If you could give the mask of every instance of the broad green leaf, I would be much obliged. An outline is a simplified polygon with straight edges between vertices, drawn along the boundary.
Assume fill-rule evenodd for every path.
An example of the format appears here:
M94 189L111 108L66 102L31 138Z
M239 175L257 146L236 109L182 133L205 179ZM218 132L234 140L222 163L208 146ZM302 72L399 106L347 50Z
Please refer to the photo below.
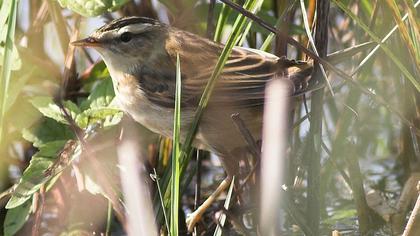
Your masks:
M105 79L110 77L108 70L104 62L102 61L96 64L95 64L90 73L90 78L98 80L99 79Z
M112 81L110 77L109 77L102 81L95 87L90 95L86 101L81 105L82 109L93 108L101 108L108 107L112 102L115 96L113 85Z
M84 84L83 89L86 91L92 92L97 85L101 83L102 83L102 81L107 79L111 79L110 76L109 72L104 62L102 61L101 61L88 68L86 74L82 75L83 83Z
M46 174L48 169L55 161L57 156L63 147L66 142L64 139L60 141L49 142L43 145L39 148L39 152L34 155L31 160L29 165L24 172L11 198L7 204L5 208L10 209L19 206L31 198L32 194L39 190L43 183L44 183L52 178L52 176Z
M53 102L52 98L50 97L36 97L32 99L31 98L31 103L45 116L53 119L57 121L64 124L68 124L68 123L63 114L59 106ZM77 105L70 101L66 101L64 102L63 103L64 107L66 108L72 118L75 119L78 113L79 115L80 110L77 106Z
M4 227L4 236L10 236L15 235L28 219L31 209L32 204L31 201L28 201L18 207L11 209L7 211L3 227Z
M75 12L79 13L79 14L87 17L92 16L97 16L103 14L107 12L111 12L116 10L129 1L127 0L58 0L58 1L62 7L68 8Z
M112 119L114 115L115 116L117 117L117 120L113 121L118 123L122 116L122 112L119 109L106 107L103 107L99 108L90 108L84 111L76 117L76 122L81 128L85 128L89 125L94 124L99 122L103 122Z
M49 142L59 140L68 140L73 138L74 134L65 124L59 123L52 119L46 117L40 124L28 129L23 129L22 132L23 138L30 142L32 142L34 146L39 148Z
M124 113L120 111L121 112L116 113L115 115L109 116L106 118L103 124L104 127L108 127L113 126L119 124L122 118Z

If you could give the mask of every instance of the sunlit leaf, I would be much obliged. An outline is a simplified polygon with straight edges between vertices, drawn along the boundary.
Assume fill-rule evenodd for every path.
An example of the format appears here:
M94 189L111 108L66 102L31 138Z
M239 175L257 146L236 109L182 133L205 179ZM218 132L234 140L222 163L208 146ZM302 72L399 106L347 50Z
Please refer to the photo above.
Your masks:
M81 105L82 109L93 108L101 108L108 107L112 102L115 96L113 85L112 81L110 77L109 77L97 84L94 88L92 92L86 101Z
M22 131L23 138L32 143L36 147L40 147L46 143L57 140L65 140L72 139L74 136L73 132L65 124L59 123L52 119L46 118L40 124Z
M4 236L10 236L15 235L28 219L31 209L32 204L31 201L28 201L18 207L11 209L8 210L5 218L4 225Z
M50 97L36 97L32 99L31 98L31 102L34 106L36 108L45 116L53 119L59 122L64 124L68 124L67 120L65 118L63 113L58 105L54 103L52 98ZM77 105L70 101L66 101L64 102L63 103L64 107L66 108L72 118L75 119L78 113L79 115L80 110L77 106Z
M62 7L65 7L70 9L80 14L81 15L88 17L89 16L97 16L103 14L107 12L111 12L118 9L119 8L123 5L129 1L127 0L111 0L113 1L107 0L58 0L58 1Z
M46 143L39 148L39 152L34 155L31 160L29 165L24 172L19 182L16 187L14 192L11 198L7 204L5 208L11 209L19 206L31 198L32 194L39 190L43 183L44 183L53 177L47 174L47 170L54 162L58 154L61 150L66 142L66 140L62 140L60 141L54 141Z
M121 118L122 118L122 111L118 109L114 108L102 107L98 107L100 108L90 108L84 111L76 117L76 123L82 128L84 128L91 124L95 124L95 123L104 121L114 116L119 119L119 120L117 119L112 122L106 124L110 125L114 123L118 123Z

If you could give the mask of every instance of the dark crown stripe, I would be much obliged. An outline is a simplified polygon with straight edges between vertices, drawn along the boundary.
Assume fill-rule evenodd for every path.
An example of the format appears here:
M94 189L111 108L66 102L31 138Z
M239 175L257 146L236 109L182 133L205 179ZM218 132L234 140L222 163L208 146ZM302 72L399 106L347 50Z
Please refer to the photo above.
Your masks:
M125 17L123 18L117 19L112 21L108 24L98 29L98 32L103 32L110 31L116 29L121 28L128 25L135 24L146 24L144 23L155 25L161 24L158 21L154 19L143 17Z

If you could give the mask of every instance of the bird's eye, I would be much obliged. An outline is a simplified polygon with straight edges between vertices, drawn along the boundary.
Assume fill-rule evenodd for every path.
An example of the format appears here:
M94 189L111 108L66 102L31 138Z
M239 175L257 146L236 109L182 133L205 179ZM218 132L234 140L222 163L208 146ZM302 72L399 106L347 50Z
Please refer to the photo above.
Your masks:
M120 39L122 42L129 42L132 38L132 34L129 32L123 32L125 33L121 34Z

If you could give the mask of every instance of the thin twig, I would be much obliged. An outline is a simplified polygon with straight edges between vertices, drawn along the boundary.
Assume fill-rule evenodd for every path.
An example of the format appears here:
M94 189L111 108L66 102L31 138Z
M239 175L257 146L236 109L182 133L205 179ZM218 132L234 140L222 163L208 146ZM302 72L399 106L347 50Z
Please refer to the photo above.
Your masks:
M419 224L419 217L418 217L420 214L420 180L417 185L418 196L417 199L416 203L408 221L406 227L402 236L406 236L413 235L416 233L412 230L416 227L412 227L416 224Z
M67 30L65 20L61 12L57 2L55 1L46 0L51 17L54 23L55 28L58 34L60 45L62 50L64 54L66 54L66 50L69 42L70 42L70 38L68 33Z
M321 206L324 205L323 202L324 197L320 191L321 152L323 110L324 98L324 90L318 90L313 93L311 103L311 112L309 134L309 145L307 148L308 153L307 194L307 201L306 218L308 226L311 227L313 234L318 236L319 232ZM316 47L320 57L324 59L327 55L329 14L330 4L328 0L321 0L317 2L316 10L317 14L316 21L316 29L314 46ZM315 69L312 75L312 79L319 83L324 83L324 76L323 67L317 63L315 65Z
M153 168L154 173L153 176L151 176L154 181L156 182L158 193L160 200L161 205L165 222L165 225L168 232L170 232L169 226L169 222L166 214L164 202L161 189L160 187L159 178L156 171L156 168Z
M201 194L201 171L202 161L199 150L196 151L197 155L196 166L197 166L196 177L195 196L194 201L194 211L195 209L196 211L200 204ZM199 235L198 228L196 227L194 227L194 235L197 236Z
M258 145L248 128L246 126L244 121L240 118L240 113L236 113L231 115L231 117L236 127L239 131L247 144L250 151L253 156L254 156L255 160L259 160L261 155Z
M35 213L35 218L33 226L31 235L34 236L41 235L39 231L40 229L42 217L43 209L44 211L45 195L45 187L43 184L40 189L38 195L38 199L37 206L38 206Z

